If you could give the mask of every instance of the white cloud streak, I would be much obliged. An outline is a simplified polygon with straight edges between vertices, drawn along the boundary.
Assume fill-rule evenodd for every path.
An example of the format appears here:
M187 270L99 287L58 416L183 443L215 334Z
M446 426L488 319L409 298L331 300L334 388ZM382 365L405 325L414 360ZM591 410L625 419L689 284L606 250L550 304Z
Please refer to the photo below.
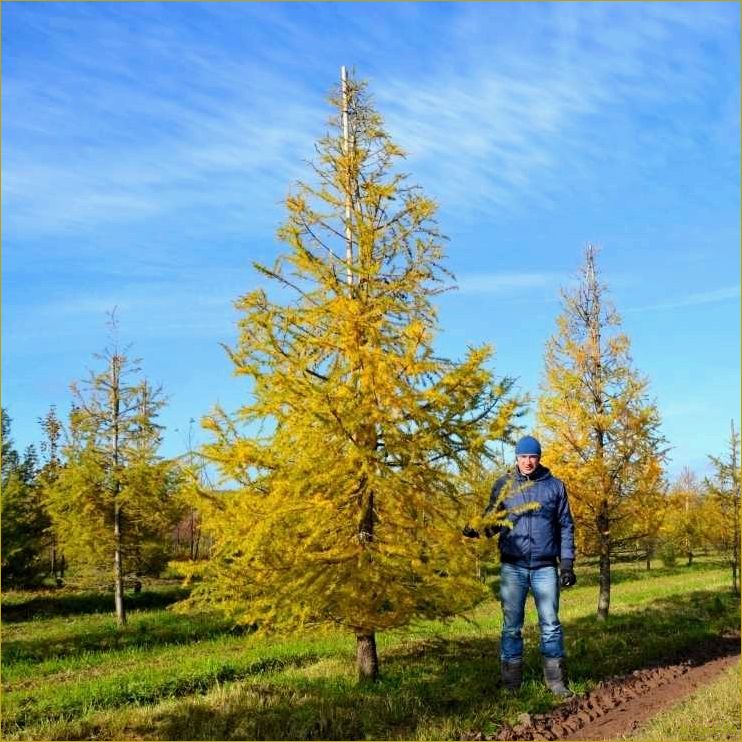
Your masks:
M694 66L681 47L673 48L673 32L680 29L702 35L718 31L722 18L668 5L663 7L633 6L630 12L609 4L594 6L560 4L535 17L532 39L519 35L517 48L505 41L500 49L494 45L475 8L466 8L454 32L467 40L458 57L441 64L412 82L402 77L386 82L379 94L391 128L402 145L408 147L414 172L440 201L471 213L552 205L557 194L570 188L570 182L591 176L591 169L622 149L629 158L636 146L631 128L618 132L624 141L605 142L606 115L623 123L627 109L644 103L663 104L681 98L698 101L715 73L710 67ZM669 120L652 144L654 162L690 143L695 133ZM638 177L654 163L637 161Z
M735 300L740 298L740 285L725 287L704 292L692 293L674 300L667 301L636 307L626 309L624 313L634 313L650 311L661 311L678 309L713 304Z
M95 32L106 61L101 67L76 45L71 18L43 29L57 49L56 64L40 61L32 68L6 74L4 92L7 128L3 183L6 212L6 236L29 236L93 230L98 226L147 221L186 212L207 231L210 213L236 230L273 218L290 181L307 172L302 160L312 155L312 143L323 130L328 109L286 64L294 49L300 64L316 40L296 21L271 9L261 11L260 23L283 40L281 60L270 44L255 54L241 57L191 35L192 31L154 24L143 34L117 22L117 16L95 16ZM691 66L682 49L672 50L672 32L678 29L713 34L721 20L708 10L701 15L676 5L641 5L629 11L607 4L597 7L561 5L532 14L532 35L520 33L517 47L500 33L492 42L498 11L464 5L454 11L446 44L452 53L413 78L381 66L376 71L373 90L395 138L408 150L414 176L442 203L472 216L495 209L548 207L571 180L589 175L590 168L606 154L589 129L594 116L609 114L620 118L620 108L644 100L665 101L678 94L693 99L710 79L711 70ZM392 33L398 13L391 5L388 13L375 8L375 27L359 37L357 55L385 37L393 50L405 47ZM666 130L656 144L657 158L694 134L678 129L669 141ZM144 82L128 46L147 55L149 74ZM229 8L207 10L219 24L230 21ZM425 14L416 19L425 33Z

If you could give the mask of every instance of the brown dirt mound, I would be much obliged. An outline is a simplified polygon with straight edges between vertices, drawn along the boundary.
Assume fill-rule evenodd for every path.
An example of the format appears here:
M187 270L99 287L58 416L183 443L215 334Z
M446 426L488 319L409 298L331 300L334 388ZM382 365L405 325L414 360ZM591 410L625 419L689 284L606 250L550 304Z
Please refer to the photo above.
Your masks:
M629 675L611 678L601 682L588 694L570 699L549 713L537 715L522 714L517 725L503 725L496 735L485 736L481 733L465 736L471 740L599 740L615 738L634 731L645 721L713 679L726 668L739 661L740 649L739 634L720 638L711 643L700 645L682 658L671 657L668 664L656 665L635 671Z

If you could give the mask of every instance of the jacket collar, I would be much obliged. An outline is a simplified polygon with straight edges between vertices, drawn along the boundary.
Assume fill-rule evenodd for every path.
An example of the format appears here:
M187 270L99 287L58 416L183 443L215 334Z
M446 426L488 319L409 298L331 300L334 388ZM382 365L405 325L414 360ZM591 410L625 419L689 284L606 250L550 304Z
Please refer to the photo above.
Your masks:
M529 475L522 474L516 464L515 469L515 479L521 482L528 481L540 481L550 476L551 476L549 469L539 464L537 468Z

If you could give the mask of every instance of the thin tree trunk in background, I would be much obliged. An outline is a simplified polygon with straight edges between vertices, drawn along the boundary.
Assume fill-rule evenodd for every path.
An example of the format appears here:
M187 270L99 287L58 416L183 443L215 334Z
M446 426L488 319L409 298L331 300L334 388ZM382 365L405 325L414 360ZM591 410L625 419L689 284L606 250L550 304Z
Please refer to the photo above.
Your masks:
M114 505L114 536L115 540L114 557L114 587L116 616L118 626L121 627L126 624L126 615L124 601L122 552L121 547L121 520L120 505L117 500Z
M611 489L604 466L606 439L602 421L605 410L605 374L603 363L601 328L601 313L602 309L601 288L596 277L594 261L595 255L593 247L589 245L586 254L587 263L586 267L587 285L582 309L583 309L589 334L589 355L591 363L589 371L590 387L592 392L595 417L595 426L593 430L596 447L595 456L599 465L600 479L598 485L603 499L596 521L599 543L600 565L597 616L599 620L605 620L609 614L611 581L609 500Z
M124 602L123 579L123 571L120 492L121 488L119 468L120 461L119 440L119 427L121 414L120 407L120 383L121 357L114 353L111 359L111 407L113 426L112 449L113 476L114 526L114 586L115 608L118 628L123 627L126 623L126 615Z
M599 592L597 614L598 619L605 620L609 614L611 583L610 556L606 543L601 543L600 557Z
M597 613L598 620L605 620L609 614L610 602L611 579L610 541L609 522L607 508L607 503L604 502L597 520L599 536L599 552L600 556L599 573L599 591Z
M190 544L190 556L191 560L196 560L198 556L200 536L200 526L196 527L196 512L195 508L192 508L190 514L190 532L189 536Z
M738 464L737 455L737 436L733 420L732 419L731 424L732 457L731 455L731 482L733 489L733 544L732 577L733 589L736 594L740 594L739 572L740 566L740 489L737 471Z

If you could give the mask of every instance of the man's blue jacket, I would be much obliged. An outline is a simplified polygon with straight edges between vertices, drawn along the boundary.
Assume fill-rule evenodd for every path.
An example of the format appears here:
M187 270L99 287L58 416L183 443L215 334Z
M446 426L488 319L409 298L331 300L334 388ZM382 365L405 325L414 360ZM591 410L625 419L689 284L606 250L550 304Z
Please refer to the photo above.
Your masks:
M514 471L501 477L495 482L485 514L503 508L508 511L534 502L539 504L539 508L516 514L509 512L507 517L513 524L512 529L504 526L500 529L499 542L501 561L533 568L556 565L559 561L563 567L571 567L575 557L574 538L574 522L571 514L564 484L550 473L549 469L539 465L530 475L522 475L516 466ZM497 501L504 490L504 498L498 505Z

